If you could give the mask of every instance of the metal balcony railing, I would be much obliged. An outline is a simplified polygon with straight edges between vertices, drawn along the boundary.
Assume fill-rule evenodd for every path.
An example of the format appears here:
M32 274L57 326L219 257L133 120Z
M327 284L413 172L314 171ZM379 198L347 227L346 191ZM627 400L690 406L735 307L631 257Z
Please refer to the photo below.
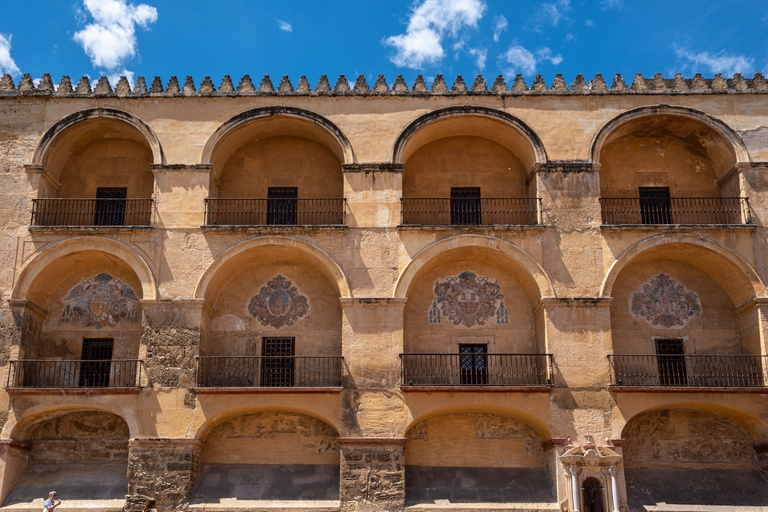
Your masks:
M149 226L151 223L153 200L149 198L137 199L63 199L50 198L33 200L31 226L59 226L63 227L82 226L115 226L132 227Z
M402 385L425 386L552 386L552 356L548 354L400 354Z
M401 225L535 225L539 224L540 199L536 198L401 198Z
M707 198L601 198L602 224L607 225L677 224L684 225L742 225L751 224L751 215L748 198L735 197L731 198L711 197Z
M142 376L142 360L11 360L7 383L7 388L63 388L67 389L82 388L131 388L140 387Z
M197 359L197 386L203 388L225 388L232 387L239 388L262 387L298 388L317 387L341 387L341 382L343 357L337 356L202 356Z
M342 198L313 198L301 199L290 198L286 199L206 199L205 208L205 226L264 226L297 225L326 226L346 224L346 200Z
M612 376L612 386L662 386L717 387L765 387L765 364L768 360L765 356L735 355L608 355Z

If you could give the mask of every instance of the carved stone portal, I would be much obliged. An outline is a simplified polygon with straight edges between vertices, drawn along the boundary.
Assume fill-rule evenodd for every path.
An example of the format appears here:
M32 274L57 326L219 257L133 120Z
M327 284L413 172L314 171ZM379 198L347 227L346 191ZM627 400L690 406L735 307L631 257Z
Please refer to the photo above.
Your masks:
M596 446L589 435L589 441L583 445L569 448L560 458L568 483L568 499L561 504L561 510L575 512L623 512L627 509L626 505L620 502L617 481L618 465L621 460L621 455L614 451L612 446Z
M296 286L291 286L292 282L280 275L278 275L260 289L259 294L251 298L248 308L249 313L264 326L272 326L278 329L285 325L292 326L298 319L307 315L309 308L307 297L301 295Z
M492 281L487 277L482 277L471 271L465 271L456 276L449 276L444 281L436 280L434 289L435 297L429 312L429 323L434 324L441 323L443 315L456 326L461 325L468 327L476 325L483 325L495 314L497 324L507 324L509 320L509 314L503 303L504 297L501 293L501 288L497 280Z
M701 306L697 294L688 290L674 279L666 275L661 274L651 279L649 283L643 285L642 290L635 293L631 296L630 309L635 318L642 318L651 325L669 328L681 328L693 317L701 314Z

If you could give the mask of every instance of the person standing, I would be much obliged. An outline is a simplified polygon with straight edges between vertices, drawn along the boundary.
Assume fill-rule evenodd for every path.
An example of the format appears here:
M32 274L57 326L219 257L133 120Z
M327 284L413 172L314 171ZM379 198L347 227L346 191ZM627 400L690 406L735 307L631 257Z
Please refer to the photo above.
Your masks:
M57 507L61 504L61 500L56 500L58 494L54 491L50 491L48 498L45 502L43 512L55 512L56 507Z
M158 512L156 506L156 500L152 498L149 498L146 503L144 507L142 512Z

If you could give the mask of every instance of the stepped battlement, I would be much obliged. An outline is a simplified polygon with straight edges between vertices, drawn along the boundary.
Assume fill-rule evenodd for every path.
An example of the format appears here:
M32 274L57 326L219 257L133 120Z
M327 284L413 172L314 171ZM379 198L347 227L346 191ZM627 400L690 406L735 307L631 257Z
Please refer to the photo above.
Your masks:
M56 86L49 73L44 74L37 84L27 72L16 85L11 76L5 73L0 81L0 97L14 96L133 97L159 96L166 97L263 95L314 95L343 96L347 95L370 96L411 95L415 96L436 95L561 95L610 94L677 94L768 93L768 82L761 73L756 73L753 78L746 78L737 73L731 79L716 73L713 78L704 78L699 72L689 79L677 73L674 78L665 78L659 73L648 79L637 73L629 86L620 74L616 74L609 86L601 73L588 81L579 73L569 86L561 74L557 74L549 87L539 73L529 86L520 73L508 84L503 75L498 75L489 87L483 75L477 75L470 86L458 74L450 87L442 74L437 74L429 87L423 76L419 74L410 86L400 74L390 86L383 74L379 76L371 87L363 74L359 75L353 84L342 73L333 86L326 75L322 75L314 88L303 74L295 87L288 75L284 75L276 88L269 75L265 75L257 85L247 73L236 83L226 74L217 88L210 76L206 76L197 87L193 76L187 76L181 85L176 76L171 76L164 87L161 77L155 76L148 85L144 76L138 76L132 87L124 75L114 87L106 76L101 76L94 87L87 76L83 76L75 85L66 74Z

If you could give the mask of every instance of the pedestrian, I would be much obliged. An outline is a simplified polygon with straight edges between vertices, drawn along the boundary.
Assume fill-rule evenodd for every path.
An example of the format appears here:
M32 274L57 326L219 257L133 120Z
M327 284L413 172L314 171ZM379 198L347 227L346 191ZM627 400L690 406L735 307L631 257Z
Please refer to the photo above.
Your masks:
M152 498L149 498L146 503L144 507L142 512L158 512L156 506L156 500Z
M48 498L45 502L43 512L55 512L56 507L57 507L61 504L61 500L56 500L57 496L56 491L50 491Z

